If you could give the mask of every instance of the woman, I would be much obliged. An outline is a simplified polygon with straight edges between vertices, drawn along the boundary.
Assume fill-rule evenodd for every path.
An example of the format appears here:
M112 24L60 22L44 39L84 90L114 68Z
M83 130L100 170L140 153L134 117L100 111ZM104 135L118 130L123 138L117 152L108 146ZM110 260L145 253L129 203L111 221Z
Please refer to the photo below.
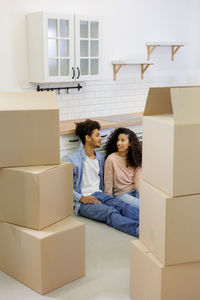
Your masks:
M139 207L139 182L141 177L142 171L142 147L135 133L129 129L125 128L118 128L113 131L109 137L105 146L105 150L106 154L105 157L106 161L105 162L104 177L105 193L116 196L122 200L134 206Z

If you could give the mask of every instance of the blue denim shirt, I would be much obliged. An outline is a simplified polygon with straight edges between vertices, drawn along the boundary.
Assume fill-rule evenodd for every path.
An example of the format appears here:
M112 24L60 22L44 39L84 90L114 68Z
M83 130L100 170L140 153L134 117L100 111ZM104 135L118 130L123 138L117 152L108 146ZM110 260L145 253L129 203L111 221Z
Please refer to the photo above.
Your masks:
M84 165L86 158L86 154L83 147L80 150L67 156L64 160L73 163L73 188L74 208L74 213L77 214L80 207L80 199L83 195L82 194L81 188L83 172ZM99 167L100 171L99 175L100 179L100 184L99 188L102 192L104 188L104 179L104 157L99 153L95 151L97 159L99 163Z

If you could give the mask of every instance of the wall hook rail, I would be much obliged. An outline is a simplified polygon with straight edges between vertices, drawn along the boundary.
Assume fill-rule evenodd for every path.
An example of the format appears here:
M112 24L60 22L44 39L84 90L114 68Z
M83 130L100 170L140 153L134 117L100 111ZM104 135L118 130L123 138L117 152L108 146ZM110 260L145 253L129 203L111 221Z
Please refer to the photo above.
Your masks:
M67 94L69 93L69 89L78 89L79 92L82 87L78 82L78 84L77 86L67 87L58 87L44 88L40 88L39 84L38 86L37 84L37 92L44 91L52 91L57 90L58 92L58 94L60 94L60 90L66 90Z

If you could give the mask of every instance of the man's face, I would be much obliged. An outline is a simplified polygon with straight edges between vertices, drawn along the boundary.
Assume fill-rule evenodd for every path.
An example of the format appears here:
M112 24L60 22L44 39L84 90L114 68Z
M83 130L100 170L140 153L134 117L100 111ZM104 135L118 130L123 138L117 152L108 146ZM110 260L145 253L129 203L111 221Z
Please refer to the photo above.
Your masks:
M86 141L93 147L95 148L100 147L101 142L102 138L98 129L94 129L92 132L91 136L85 136L87 137Z

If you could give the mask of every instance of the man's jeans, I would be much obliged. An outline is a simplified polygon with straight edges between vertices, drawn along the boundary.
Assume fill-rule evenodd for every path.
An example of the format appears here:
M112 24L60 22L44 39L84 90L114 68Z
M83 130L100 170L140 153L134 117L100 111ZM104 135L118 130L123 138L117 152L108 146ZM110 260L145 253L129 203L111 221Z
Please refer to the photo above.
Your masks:
M135 189L132 191L127 193L121 194L117 196L115 197L117 197L121 200L135 207L139 208L139 194L137 190Z
M134 236L138 236L139 218L139 209L128 204L115 197L105 194L102 192L96 192L91 195L95 197L102 203L92 204L83 204L82 202L78 213L79 215L98 221L103 222L112 227L123 232L130 234Z

